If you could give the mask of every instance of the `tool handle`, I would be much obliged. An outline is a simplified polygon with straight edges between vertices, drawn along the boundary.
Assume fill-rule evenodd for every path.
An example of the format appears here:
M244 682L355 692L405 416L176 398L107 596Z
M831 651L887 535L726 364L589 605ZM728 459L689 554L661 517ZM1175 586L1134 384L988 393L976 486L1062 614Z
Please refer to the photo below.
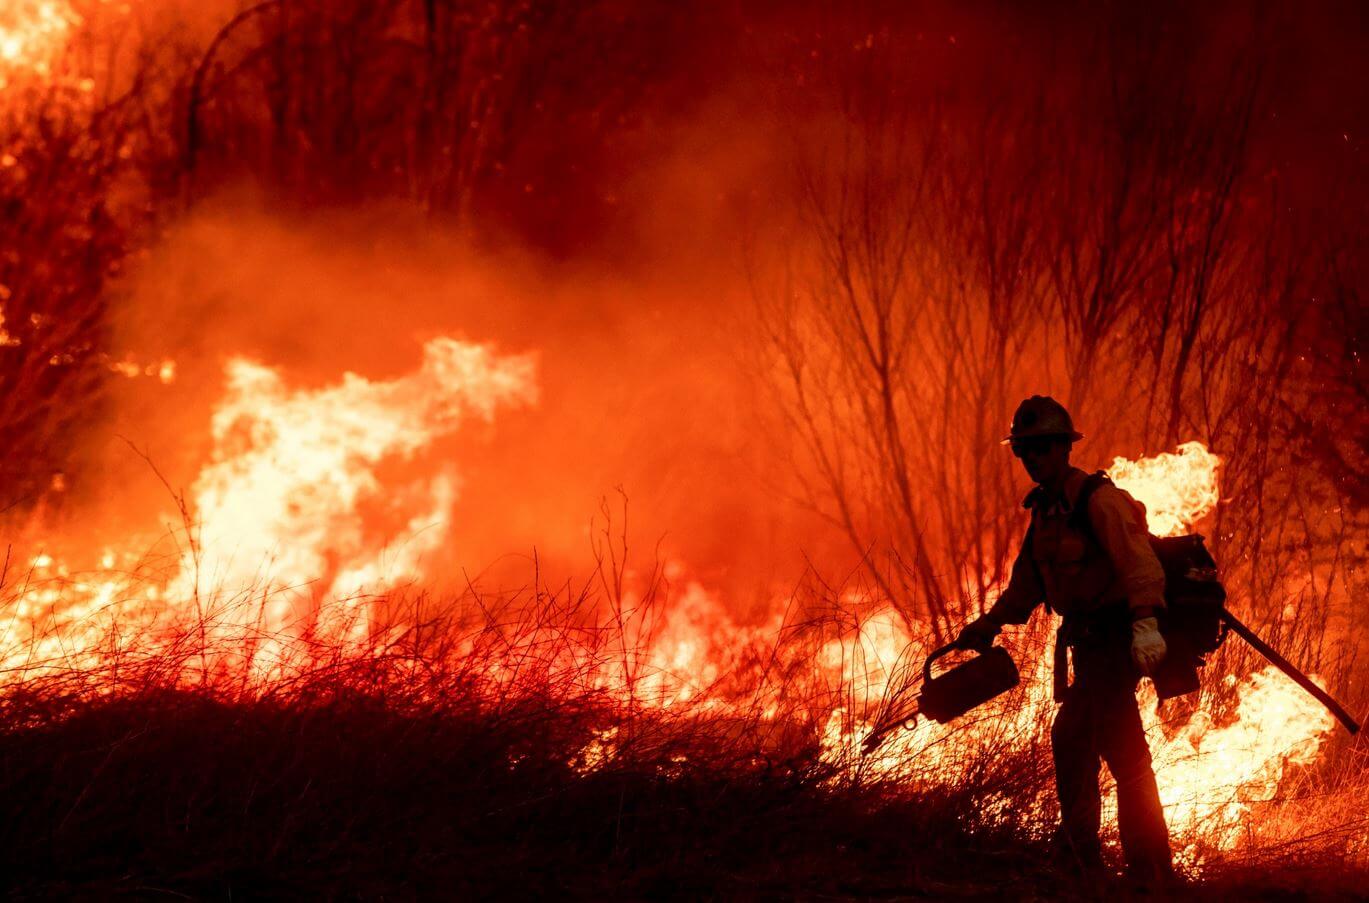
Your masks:
M932 680L932 665L938 659L958 649L962 648L953 642L937 649L930 654L924 663L923 674L924 682Z
M1227 610L1223 609L1221 616L1232 632L1240 636L1258 652L1321 703L1343 724L1352 735L1358 733L1360 726L1350 714L1332 697L1298 669Z

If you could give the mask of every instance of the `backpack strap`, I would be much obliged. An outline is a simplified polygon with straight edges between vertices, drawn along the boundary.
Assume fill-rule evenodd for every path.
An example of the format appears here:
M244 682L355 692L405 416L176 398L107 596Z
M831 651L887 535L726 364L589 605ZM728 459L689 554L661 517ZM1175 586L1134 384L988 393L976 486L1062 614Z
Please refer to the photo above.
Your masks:
M1114 485L1105 472L1100 470L1086 477L1081 487L1068 520L1069 526L1086 536L1096 544L1098 539L1090 519L1088 511L1088 504L1094 492L1103 485Z
M1090 521L1087 506L1092 495L1102 484L1113 485L1106 473L1100 470L1086 477L1077 497L1068 521L1070 526L1082 533L1096 544L1097 536ZM1041 491L1039 487L1028 494L1022 505L1033 512L1033 519L1022 544L1039 584L1045 590L1045 581L1032 551L1035 528L1034 513L1035 507L1041 500ZM1048 598L1044 603L1048 613L1056 614Z
M1094 492L1104 485L1111 486L1115 485L1104 471L1098 471L1085 478L1068 519L1069 526L1081 533L1096 545L1102 546L1089 516L1088 504Z
M1046 586L1042 572L1034 556L1033 551L1035 524L1033 519L1028 528L1022 546L1023 552L1027 557L1033 572L1043 593L1045 593ZM1044 606L1048 614L1056 614L1048 597L1044 601Z

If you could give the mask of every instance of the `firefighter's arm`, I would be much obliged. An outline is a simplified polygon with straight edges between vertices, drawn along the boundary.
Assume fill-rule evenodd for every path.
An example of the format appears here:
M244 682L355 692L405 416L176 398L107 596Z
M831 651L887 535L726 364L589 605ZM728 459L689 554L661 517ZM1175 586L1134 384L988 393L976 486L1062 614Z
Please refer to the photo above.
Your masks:
M1164 595L1165 579L1163 569L1150 544L1143 505L1116 487L1103 486L1089 498L1089 519L1098 540L1111 561L1131 609L1133 620L1152 617L1165 607Z
M1025 624L1036 606L1043 599L1045 594L1030 555L1030 533L1020 549L1013 566L1008 586L988 612L963 628L956 641L960 648L986 650L1005 624Z
M1045 598L1045 590L1041 583L1035 566L1030 557L1029 543L1024 542L1014 563L1008 586L985 616L986 620L998 627L1008 624L1026 624L1036 606Z

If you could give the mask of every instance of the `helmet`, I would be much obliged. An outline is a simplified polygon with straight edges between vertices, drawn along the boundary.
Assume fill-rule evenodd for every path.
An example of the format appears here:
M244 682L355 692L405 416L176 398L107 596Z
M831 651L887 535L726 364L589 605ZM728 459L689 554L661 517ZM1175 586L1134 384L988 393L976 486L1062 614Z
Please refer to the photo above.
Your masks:
M1075 430L1070 416L1064 406L1049 396L1033 395L1019 405L1012 419L1010 435L1003 440L1003 445L1018 440L1040 437L1064 436L1075 442L1084 436Z

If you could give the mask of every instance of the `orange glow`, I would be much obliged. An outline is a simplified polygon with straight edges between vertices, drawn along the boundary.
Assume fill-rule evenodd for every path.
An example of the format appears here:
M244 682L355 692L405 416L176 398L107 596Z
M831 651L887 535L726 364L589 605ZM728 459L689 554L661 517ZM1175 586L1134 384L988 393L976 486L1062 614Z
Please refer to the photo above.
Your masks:
M227 676L264 690L302 666L308 645L321 642L364 656L402 625L377 623L372 606L389 590L425 578L425 561L446 543L460 481L449 465L406 483L382 483L379 465L409 460L471 418L490 422L498 411L537 401L532 359L500 356L484 346L437 338L425 346L420 368L387 382L349 374L322 388L290 389L280 371L240 357L228 363L226 392L211 417L212 455L186 497L188 520L174 531L183 548L173 574L151 575L128 550L104 550L97 570L79 574L47 554L37 554L0 627L7 644L0 661L10 683L64 670L106 668L121 655L156 655L198 629L207 655L186 664L186 684ZM823 759L837 766L839 779L877 779L914 787L959 781L967 761L1044 738L1054 710L1044 638L1015 647L1024 668L1024 688L994 700L970 722L899 729L869 758L859 753L880 705L915 693L914 676L932 642L874 596L849 592L840 601L858 620L809 652L809 664L833 702L816 729ZM751 627L737 624L722 601L673 562L664 572L684 589L656 600L629 586L619 601L623 644L605 650L549 624L523 627L523 649L552 648L545 666L589 675L597 687L626 702L774 721L788 702L772 687L737 685L749 656L779 647L786 599L775 599L772 616ZM1162 795L1185 865L1200 868L1208 850L1235 848L1248 834L1244 815L1275 798L1288 767L1316 762L1333 725L1330 716L1271 667L1234 686L1240 703L1226 722L1202 707L1179 726L1161 724L1144 692L1143 705ZM1196 442L1172 454L1112 463L1112 477L1146 503L1155 532L1177 533L1211 510L1217 499L1217 458ZM614 755L620 731L607 726L568 765L587 772ZM1051 818L1051 800L986 799L984 813L1030 810L1045 823ZM367 523L362 509L381 500L392 510L388 533ZM486 665L489 680L514 679L525 664L505 667L498 659Z
M1148 525L1152 533L1161 537L1177 535L1188 531L1192 525L1214 509L1219 499L1217 472L1220 460L1199 442L1188 442L1179 446L1175 453L1165 453L1132 461L1118 456L1106 471L1113 482L1146 505Z
M1146 721L1162 799L1173 835L1180 838L1200 838L1209 846L1227 850L1241 843L1251 826L1246 816L1260 804L1276 801L1284 774L1290 767L1315 764L1336 725L1330 713L1271 664L1240 682L1238 707L1232 723L1215 727L1208 712L1200 710L1166 740L1154 703L1154 692L1148 683L1142 697L1142 711ZM1202 855L1196 843L1175 851L1181 860L1193 864ZM1229 687L1237 682L1233 674L1225 678Z
M68 35L81 21L69 5L58 0L9 0L0 9L0 89L6 85L6 71L29 71L42 75L47 74L55 58L60 52Z
M1024 397L1049 392L1088 439L1072 457L1139 501L1162 552L1204 533L1240 631L1206 657L1197 692L1161 703L1149 678L1135 692L1178 867L1221 888L1270 860L1352 853L1369 870L1369 756L1342 726L1369 713L1364 597L1369 556L1361 327L1363 139L1345 77L1361 70L1343 14L1223 8L1159 22L1117 3L1058 10L1012 3L987 15L968 4L722 4L699 17L677 3L437 4L421 0L0 0L0 434L8 439L0 571L0 703L65 800L16 807L58 819L30 835L63 855L11 856L70 872L62 886L161 886L171 893L388 881L391 868L324 869L318 855L361 849L370 823L400 824L433 837L404 845L435 872L393 871L410 886L467 885L471 849L551 850L529 874L589 887L597 854L633 873L609 889L662 888L712 854L700 846L657 866L631 846L726 807L686 805L716 789L737 806L795 816L796 835L849 865L885 858L880 844L827 842L906 820L1000 863L1045 848L1060 818L1051 754L1057 614L1045 605L996 639L1020 670L1019 685L945 725L916 714L926 662L1022 577L1028 475L1003 442L1004 422ZM726 867L725 886L791 888L794 894L986 884L958 855L852 881L818 861ZM84 784L136 789L163 754L195 773L156 785L194 799L116 811ZM329 767L364 752L373 733L397 783L356 806ZM170 726L54 759L26 738L91 737L145 705ZM78 862L125 815L171 871L147 875L115 856ZM394 751L442 766L468 754L492 765L436 796ZM1242 638L1254 631L1347 709L1340 722ZM311 744L256 740L258 716L327 729ZM528 816L583 813L589 844L522 827ZM1113 779L1103 769L1102 841L1109 864L1122 862ZM1041 894L1071 886L1055 862L1025 876ZM203 858L190 842L220 843L240 823L249 842ZM482 795L506 781L545 809ZM227 722L245 746L203 744ZM337 840L312 831L340 808ZM936 674L976 654L952 649Z
M191 489L185 523L172 525L184 552L171 576L146 573L134 551L105 552L99 569L79 574L47 553L36 555L0 628L10 683L65 668L97 668L133 644L139 653L154 653L158 642L173 642L189 630L200 631L204 643L232 650L250 676L266 678L290 662L295 640L366 645L371 625L370 606L379 593L422 577L424 557L444 544L457 488L456 473L447 466L410 485L381 486L374 469L383 461L404 461L472 418L489 421L498 407L529 404L537 400L530 357L498 357L489 348L442 338L426 343L422 367L413 373L385 383L346 373L339 384L315 390L289 391L278 371L242 358L228 363L228 391L212 418L213 454ZM388 533L366 528L359 508L383 498L396 528ZM170 379L175 367L168 361L155 371Z
M349 372L338 385L317 390L289 391L278 371L240 358L228 364L228 392L210 424L216 452L192 488L193 506L199 522L200 570L217 587L261 586L268 594L282 588L333 600L376 591L417 575L421 555L443 542L448 509L455 496L455 473L442 470L424 486L382 488L374 467L385 458L408 459L437 438L458 429L467 417L491 420L497 408L535 401L529 358L498 358L487 348L439 338L426 345L421 370L391 382L372 382ZM407 495L423 500L407 513L408 526L381 544L367 542L357 507L385 489L398 506ZM181 582L185 591L209 589Z
M176 370L176 361L168 359L155 363L141 363L132 359L126 358L122 360L112 360L107 363L108 369L112 372L130 379L147 378L154 378L165 385L175 382ZM0 339L0 345L4 341Z

